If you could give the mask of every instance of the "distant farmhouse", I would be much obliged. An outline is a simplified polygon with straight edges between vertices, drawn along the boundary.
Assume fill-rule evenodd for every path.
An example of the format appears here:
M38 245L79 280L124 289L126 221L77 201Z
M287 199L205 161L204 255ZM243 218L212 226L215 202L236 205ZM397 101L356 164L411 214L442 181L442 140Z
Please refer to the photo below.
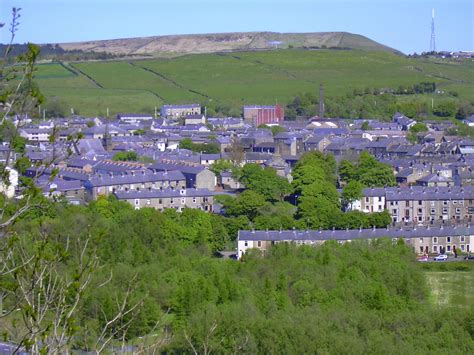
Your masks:
M160 113L162 117L175 117L173 118L185 117L191 115L197 115L201 114L201 106L198 104L189 104L187 105L165 105L161 107Z
M243 106L243 116L246 123L252 124L257 127L260 125L271 124L275 124L284 121L284 112L283 108L279 105L271 106L256 106Z

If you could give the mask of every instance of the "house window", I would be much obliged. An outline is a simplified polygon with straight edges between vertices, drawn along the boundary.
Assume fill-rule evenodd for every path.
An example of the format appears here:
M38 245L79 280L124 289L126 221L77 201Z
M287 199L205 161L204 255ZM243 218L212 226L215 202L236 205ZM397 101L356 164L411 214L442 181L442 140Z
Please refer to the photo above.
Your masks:
M185 198L182 198L181 200L181 204L185 204Z
M394 204L393 200L392 202L391 200L390 205L393 206Z
M424 248L425 247L421 246L418 248L420 249L420 253L423 253Z
M174 199L172 197L170 200L171 205L172 204L174 203Z
M430 214L435 214L436 212L436 210L432 208L430 211Z
M443 213L444 214L448 214L448 208L443 208L442 214Z
M193 197L193 201L192 199L193 203L196 203L196 197Z
M465 242L465 236L461 236L460 239L461 242Z
M451 243L451 237L447 237L447 243Z
M395 209L393 209L392 212L393 215L397 215L397 210Z
M446 200L444 200L443 203L444 206L447 206L448 205L448 201Z
M379 203L380 202L382 201L382 197L379 196L378 199Z
M423 243L423 238L418 238L420 239L420 243Z
M422 205L422 200L419 200L418 203L420 205Z
M430 206L435 206L435 201L430 201Z
M257 244L258 247L261 247L261 241L258 241Z
M139 205L139 199L135 199L135 205Z
M437 245L434 245L433 248L433 252L436 253L437 253L437 248L438 250Z
M465 245L463 244L460 245L462 251L466 250L465 249Z
M449 244L446 248L446 249L449 253L451 251L451 247Z
M161 197L158 201L159 204L162 204L162 200Z
M456 208L455 211L456 214L460 214L461 212L461 208Z
M406 207L409 207L410 206L410 202L408 201L406 201Z
M451 202L454 204L457 204L457 200L455 200Z
M151 204L151 200L149 199L147 199L146 204L149 205Z
M433 237L433 243L438 243L438 238L437 237Z
M419 215L420 214L422 214L422 210L420 207L418 210Z
M369 197L366 197L365 200L366 203L370 202L369 201Z
M422 216L419 216L418 219L419 222L422 222L423 219Z
M248 246L248 242L246 241L245 240L244 246L247 247Z

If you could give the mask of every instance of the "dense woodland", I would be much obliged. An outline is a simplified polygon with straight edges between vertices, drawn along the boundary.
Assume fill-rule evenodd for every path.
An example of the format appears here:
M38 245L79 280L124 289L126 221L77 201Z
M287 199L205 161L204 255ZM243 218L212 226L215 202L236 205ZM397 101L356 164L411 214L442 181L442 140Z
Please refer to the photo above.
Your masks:
M40 210L31 211L15 224L13 231L24 241L26 254L42 248L52 251L65 249L67 239L72 246L62 257L58 275L73 277L81 246L88 240L90 250L96 250L100 266L93 271L93 279L72 321L71 347L85 349L97 348L96 342L107 319L111 319L117 310L116 299L122 300L127 297L127 307L139 305L120 322L128 325L113 335L115 345L122 339L128 344L141 345L140 337L150 335L145 341L156 344L162 351L176 352L275 353L425 353L430 352L471 353L473 346L473 310L435 309L430 305L424 277L411 250L402 243L394 244L389 240L380 240L372 243L356 242L346 244L328 243L319 248L282 245L273 248L265 258L257 254L248 254L242 262L215 258L213 253L230 240L225 219L197 210L187 209L180 213L170 210L161 213L152 209L135 210L127 204L111 200L100 199L86 207L71 206L61 202L48 204ZM11 323L14 318L20 318L18 312L1 320L2 328L11 336L22 334L23 322ZM15 284L15 275L1 278L2 289ZM6 309L15 298L7 297L3 303ZM46 245L39 236L46 234L48 239ZM99 287L112 274L112 281ZM8 292L20 292L13 287ZM46 318L42 326L49 324Z
M437 88L434 82L423 82L412 86L400 86L396 88L384 88L380 89L367 87L366 89L355 89L343 96L333 96L325 99L326 117L350 118L355 119L373 119L390 120L395 112L401 112L408 117L420 119L433 118L455 118L461 120L474 113L474 100L459 100L457 92L453 91L446 93L436 100L436 105L431 106L424 94L433 94ZM313 116L317 114L316 110L319 100L313 93L300 93L286 106L285 115L286 119L294 119L299 116Z

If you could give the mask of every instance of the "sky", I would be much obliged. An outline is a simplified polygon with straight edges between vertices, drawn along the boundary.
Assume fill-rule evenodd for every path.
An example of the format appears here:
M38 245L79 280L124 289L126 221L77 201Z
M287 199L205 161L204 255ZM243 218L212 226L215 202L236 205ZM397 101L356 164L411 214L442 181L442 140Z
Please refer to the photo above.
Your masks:
M406 53L429 51L431 28L431 10L435 7L436 50L474 50L474 0L252 0L61 0L0 0L0 22L10 23L11 7L22 7L20 25L14 42L53 43L175 34L263 31L286 32L320 32L343 31L360 34ZM5 27L0 32L0 43L9 42L9 34Z

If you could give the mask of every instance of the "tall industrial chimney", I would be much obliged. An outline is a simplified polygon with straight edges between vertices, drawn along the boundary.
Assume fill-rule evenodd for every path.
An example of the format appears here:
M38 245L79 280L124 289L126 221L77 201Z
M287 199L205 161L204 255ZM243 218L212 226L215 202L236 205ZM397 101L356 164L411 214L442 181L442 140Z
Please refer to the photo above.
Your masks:
M324 118L324 91L323 84L320 84L319 97L319 118L322 119Z

